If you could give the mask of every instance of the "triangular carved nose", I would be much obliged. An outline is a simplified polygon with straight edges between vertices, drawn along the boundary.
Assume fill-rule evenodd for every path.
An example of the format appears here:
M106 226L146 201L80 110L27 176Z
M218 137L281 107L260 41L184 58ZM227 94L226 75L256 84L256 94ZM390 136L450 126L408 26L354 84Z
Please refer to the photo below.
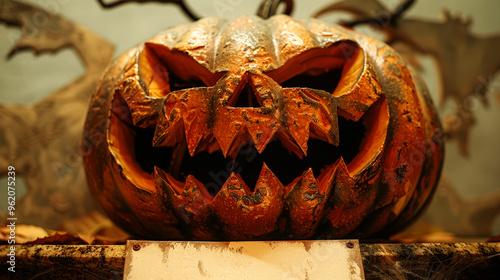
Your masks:
M243 108L247 107L254 108L261 107L258 97L256 95L256 91L250 82L251 80L246 74L241 80L241 82L233 94L230 100L228 105L232 107Z

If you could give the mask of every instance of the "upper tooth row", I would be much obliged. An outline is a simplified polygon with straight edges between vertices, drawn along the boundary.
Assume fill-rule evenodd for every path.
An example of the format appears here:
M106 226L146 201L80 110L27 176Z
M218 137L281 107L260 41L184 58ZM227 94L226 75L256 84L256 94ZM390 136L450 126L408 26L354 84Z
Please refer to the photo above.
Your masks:
M290 98L284 110L279 115L283 116L287 115L295 117L283 117L277 118L273 115L263 114L261 108L233 108L223 107L219 108L216 117L211 117L207 105L197 100L197 98L203 98L198 91L189 91L190 98L166 103L164 110L158 118L154 139L154 146L173 146L181 141L185 137L190 155L193 156L198 150L200 144L213 135L225 157L237 154L240 140L247 142L251 139L259 153L263 151L267 145L273 138L278 131L281 135L282 140L288 140L290 149L300 157L307 154L307 143L312 125L316 136L333 144L338 144L338 126L336 118L336 111L334 120L329 119L323 109L317 107L307 106Z

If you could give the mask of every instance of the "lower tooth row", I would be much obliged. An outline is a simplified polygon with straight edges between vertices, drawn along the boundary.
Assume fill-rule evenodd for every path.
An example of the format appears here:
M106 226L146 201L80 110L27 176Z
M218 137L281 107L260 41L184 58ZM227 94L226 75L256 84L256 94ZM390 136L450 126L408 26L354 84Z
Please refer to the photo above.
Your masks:
M288 185L284 186L276 176L269 168L266 163L263 163L260 174L253 191L262 190L267 196L274 196L282 191L285 196L293 189L307 189L310 184L315 184L318 188L319 193L329 192L334 182L334 176L337 171L347 172L347 168L344 162L340 159L334 164L328 166L323 169L320 176L316 179L313 174L313 170L310 168ZM249 195L253 193L239 174L231 173L222 186L218 186L215 182L204 184L196 179L192 174L188 176L185 183L178 181L171 175L155 166L155 178L157 178L157 183L164 184L176 195L180 195L187 191L195 188L200 189L201 194L208 199L218 196L222 190L230 190L238 186L245 190L245 194Z
M284 217L286 221L283 231L293 232L295 238L309 238L323 219L331 213L344 216L345 209L337 209L331 205L336 184L343 189L349 188L348 183L350 177L345 164L341 158L335 163L324 168L321 175L316 179L311 168L307 170L287 186L283 186L267 165L263 164L258 180L252 193L240 175L232 173L220 189L215 195L210 194L206 186L191 175L187 177L185 183L180 182L159 168L155 168L156 187L161 196L169 202L170 210L174 211L176 216L195 232L208 235L217 233L203 233L202 229L214 228L213 220L226 232L233 234L232 239L239 239L257 237L275 231L278 220ZM196 238L209 238L210 236L201 235Z

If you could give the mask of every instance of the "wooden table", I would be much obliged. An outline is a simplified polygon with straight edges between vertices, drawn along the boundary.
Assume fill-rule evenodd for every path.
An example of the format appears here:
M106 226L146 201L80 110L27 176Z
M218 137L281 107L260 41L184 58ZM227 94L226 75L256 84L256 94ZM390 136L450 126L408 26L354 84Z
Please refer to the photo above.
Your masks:
M417 243L411 244L361 243L361 251L366 279L500 279L500 243ZM7 255L10 249L10 245L0 245L0 279L122 279L125 257L125 245L16 245L16 273L8 272Z

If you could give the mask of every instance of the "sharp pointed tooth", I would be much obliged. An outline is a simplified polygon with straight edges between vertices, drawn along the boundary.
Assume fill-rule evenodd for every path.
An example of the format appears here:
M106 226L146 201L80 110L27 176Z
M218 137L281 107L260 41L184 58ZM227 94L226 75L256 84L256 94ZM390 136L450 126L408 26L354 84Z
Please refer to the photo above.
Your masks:
M325 111L319 109L315 112L310 114L311 118L309 125L309 138L320 139L333 145L338 146L339 144L339 135L338 120L338 116L337 112L332 112L328 118L325 114Z
M307 145L307 143L309 139L309 120L305 121L305 125L301 122L296 122L298 121L294 120L293 124L288 124L293 126L289 126L287 130L286 130L288 135L292 138L295 145L299 148L300 148L302 154L306 156L307 156L308 143Z
M207 131L206 120L199 120L205 115L195 111L190 111L187 116L183 117L187 145L190 156L194 156L201 141L204 137Z
M196 179L193 175L189 175L186 179L186 181L183 192L181 194L184 200L185 199L189 199L189 203L193 204L193 203L198 205L201 207L192 207L193 209L203 207L207 202L207 198L211 198L207 191L206 193L204 188L203 183L202 183ZM191 201L190 197L194 198Z
M207 196L210 200L211 197L205 189L202 183L197 180L194 176L190 175L186 178L186 182L184 183L180 182L175 179L169 174L157 167L155 167L155 182L157 187L161 192L167 194L174 205L174 208L184 204L188 205L195 204L198 206L196 207L190 207L193 209L203 207L207 202Z
M231 174L217 194L211 202L210 206L217 218L223 231L232 234L237 234L241 232L241 227L244 226L241 220L241 212L248 211L252 209L244 204L242 200L243 196L248 194L249 190L240 175Z
M328 141L327 142L331 143L336 146L338 146L340 142L339 137L338 113L338 112L335 112L330 115L334 116L329 121L325 119L324 121L319 124L318 125L318 130L314 131L320 133L322 131L327 132L327 137Z
M293 115L295 118L287 118L285 127L287 132L294 140L304 153L307 154L307 140L312 137L317 139L321 139L337 146L339 144L338 133L338 118L336 108L333 112L331 107L321 100L315 100L309 96L317 96L309 89L287 89L284 94L289 101L286 103L285 108L289 115Z
M308 149L304 150L295 142L293 138L292 138L287 134L283 131L279 131L276 135L276 138L280 140L281 144L289 151L293 153L299 157L301 159L307 154L303 153Z
M335 182L335 186L332 203L333 206L327 210L326 215L330 221L332 228L329 230L334 237L341 237L353 231L361 222L365 217L368 210L372 205L377 193L376 184L370 183L362 180L353 178L349 173L348 168L343 159L341 158L333 165L336 166Z
M156 186L160 193L163 201L170 201L169 207L174 213L177 218L185 227L190 228L194 239L213 239L215 234L209 225L208 212L208 208L207 206L209 202L203 192L205 190L202 183L198 181L193 175L187 176L186 183L179 182L173 178L167 173L155 166L155 176Z
M155 186L159 192L169 199L180 194L184 188L184 184L176 180L163 170L155 166L154 169Z
M249 134L258 152L261 153L272 139L275 134L279 128L279 126L274 118L266 115L263 115L260 109L255 109L251 110L248 110L246 124Z
M211 204L212 211L217 215L223 229L230 234L232 239L251 239L262 238L274 231L283 207L283 199L284 187L264 163L259 178L256 184L255 191L252 193L241 177L233 173L228 179Z
M167 146L172 147L186 140L188 150L190 155L193 157L200 143L208 134L207 121L208 115L203 112L203 105L198 103L196 94L200 94L187 90L169 94L165 100L165 105L158 118L153 142L153 146ZM191 99L186 97L191 95Z
M230 158L235 159L240 151L240 147L241 148L246 145L250 140L251 142L251 138L246 127L243 127L238 133L236 138L235 138L228 151L227 154Z
M322 169L320 175L317 179L319 186L319 188L320 192L328 195L332 192L334 185L335 178L337 170L337 166L336 164L332 164Z
M239 174L231 173L231 174L217 194L214 198L211 204L214 206L217 205L222 207L219 209L223 209L232 208L234 203L233 202L239 201L243 195L250 193L250 190L244 181ZM231 211L228 211L229 214Z
M214 228L212 227L208 205L210 201L207 197L211 197L205 189L202 183L197 180L194 176L190 175L186 179L186 183L183 191L176 205L174 205L174 210L178 218L183 220L186 227L188 227L192 233L194 239L207 240L213 239L217 235Z
M147 96L140 84L137 76L133 76L125 78L122 82L120 94L123 98L127 104L129 108L132 115L133 122L135 126L143 127L149 127L152 123L153 125L158 114L156 113L160 111L160 107L163 101L161 99L151 98Z
M201 100L205 100L203 96L206 96L206 92L202 92L210 90L205 88L206 89L194 90L189 90L181 91L182 93L179 98L182 108L182 117L184 122L186 139L187 144L190 156L194 156L197 151L201 141L209 135L209 114L205 113L207 112L206 104Z
M227 156L229 151L237 136L238 136L243 124L241 117L237 109L229 109L224 107L219 110L219 115L217 121L213 130L213 134L217 141L225 158Z
M307 150L308 146L307 142L309 138L309 124L318 113L318 102L306 97L302 89L286 89L283 94L286 98L284 113L285 111L288 116L295 116L292 118L283 118L285 131L287 133L281 133L282 144L301 158L305 155L307 155ZM311 103L310 105L307 101Z
M168 118L163 111L158 118L153 139L153 147L163 146L167 146L172 147L179 143L183 142L185 139L185 135L184 122L182 118L179 113L179 109L175 108L170 112Z
M348 168L342 156L332 165L336 167L336 180L340 179L339 178L343 181L340 182L346 181L347 179L351 179L352 181L352 177L349 173Z
M285 188L283 185L275 175L264 162L257 182L254 189L260 191L260 193L268 197L280 197L284 196Z
M311 238L316 229L323 215L326 203L330 198L331 192L327 193L321 192L318 181L314 177L312 169L310 168L302 174L299 180L294 181L294 185L291 188L286 197L286 203L288 211L288 223L286 227L286 231L294 233L294 238Z
M338 132L336 133L333 132L334 130L329 131L321 126L315 123L310 123L309 132L310 138L317 139L327 142L333 145L338 146L339 142Z
M332 228L330 232L333 236L338 238L344 236L353 230L357 225L356 220L359 219L350 212L357 212L353 207L354 203L350 200L356 201L356 195L353 189L356 183L350 176L346 165L342 157L333 164L336 170L335 173L335 189L332 203L332 207L328 209L325 215L331 223Z
M210 133L205 137L203 138L201 142L198 146L196 151L194 152L196 153L200 151L206 151L210 154L217 151L221 150L219 145L217 141L212 133Z

